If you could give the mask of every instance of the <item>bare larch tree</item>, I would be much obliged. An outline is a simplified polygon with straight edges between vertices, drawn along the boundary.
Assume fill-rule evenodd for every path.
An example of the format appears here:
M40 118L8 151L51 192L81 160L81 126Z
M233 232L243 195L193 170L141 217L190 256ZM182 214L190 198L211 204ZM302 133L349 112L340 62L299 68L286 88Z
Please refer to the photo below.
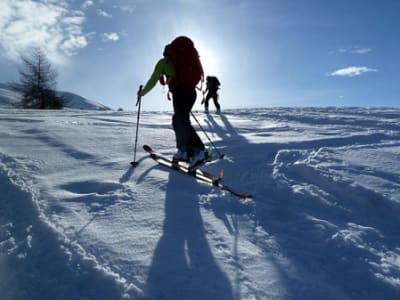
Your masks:
M58 73L52 67L43 50L39 48L35 47L28 56L21 56L23 64L23 68L19 70L20 82L16 83L12 83L12 87L16 90L20 91L23 95L20 106L24 108L45 109L59 109L63 108L63 99L57 96L55 89L56 85L56 80Z

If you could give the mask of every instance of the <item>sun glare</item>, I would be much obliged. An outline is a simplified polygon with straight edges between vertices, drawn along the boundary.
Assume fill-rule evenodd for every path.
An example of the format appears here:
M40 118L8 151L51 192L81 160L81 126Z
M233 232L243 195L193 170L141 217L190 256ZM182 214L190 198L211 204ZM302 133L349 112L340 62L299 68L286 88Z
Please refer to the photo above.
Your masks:
M217 65L215 57L211 51L207 51L209 50L207 49L202 48L204 49L199 49L200 59L202 63L205 75L210 75L215 73L216 71L217 73Z
M198 40L194 38L194 42L197 49L199 53L201 62L204 70L205 76L215 74L213 73L218 72L218 65L217 60L214 54L215 49L211 49L208 45L201 40Z

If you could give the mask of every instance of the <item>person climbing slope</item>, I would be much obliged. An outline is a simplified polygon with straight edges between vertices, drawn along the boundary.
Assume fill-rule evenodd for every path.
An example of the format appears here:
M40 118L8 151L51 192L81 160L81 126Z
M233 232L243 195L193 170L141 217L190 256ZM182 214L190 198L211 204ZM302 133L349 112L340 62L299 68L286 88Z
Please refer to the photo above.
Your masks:
M198 53L192 40L185 36L179 36L173 40L170 44L166 45L163 54L164 57L159 60L156 65L152 75L144 87L139 93L139 96L144 96L155 86L158 80L162 84L168 84L169 90L172 94L172 98L174 113L172 120L173 129L175 133L177 152L172 159L176 162L179 161L185 161L189 162L189 169L193 170L204 163L208 156L205 150L204 144L192 126L190 120L190 114L197 97L196 87L199 82L204 80L204 74Z
M204 92L206 95L201 104L205 104L205 113L209 113L209 101L212 97L215 106L216 108L216 112L219 114L221 111L220 105L218 101L219 98L218 91L220 84L220 82L217 77L213 76L207 76L206 79L206 89Z

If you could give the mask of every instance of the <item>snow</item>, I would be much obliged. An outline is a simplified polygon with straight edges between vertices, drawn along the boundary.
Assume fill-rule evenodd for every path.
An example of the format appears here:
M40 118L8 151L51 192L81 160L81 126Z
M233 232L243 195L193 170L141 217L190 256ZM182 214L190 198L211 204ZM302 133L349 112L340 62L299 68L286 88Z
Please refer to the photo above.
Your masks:
M206 166L207 171L217 173L223 168L225 175L224 182L240 191L253 193L254 199L240 199L224 191L158 165L140 148L144 143L167 155L173 155L175 145L170 112L142 112L140 120L137 158L138 166L132 168L136 118L136 112L66 110L50 111L0 109L0 299L81 299L175 299L265 300L274 299L400 299L400 109L380 108L310 108L231 109L220 115L195 113L202 126L225 157Z

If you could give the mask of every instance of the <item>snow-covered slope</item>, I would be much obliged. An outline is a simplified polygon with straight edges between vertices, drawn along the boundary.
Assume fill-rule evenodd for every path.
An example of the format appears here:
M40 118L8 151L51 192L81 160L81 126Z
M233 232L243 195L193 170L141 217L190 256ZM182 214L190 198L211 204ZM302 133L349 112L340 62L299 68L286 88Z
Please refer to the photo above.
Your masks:
M76 94L70 92L60 91L59 90L58 95L63 97L65 100L65 108L87 110L109 110L111 109L95 101L89 100ZM20 93L12 90L7 84L0 83L0 108L6 109L13 108L20 101L21 97Z
M170 113L145 113L141 115L139 131L138 166L133 169L129 163L133 158L136 117L134 113L121 112L65 111L61 112L0 110L0 299L158 299L216 299L220 300L281 299L400 299L400 109L329 108L231 110L221 115L195 114L225 158L205 166L211 172L225 171L225 183L256 196L251 200L241 200L214 187L198 182L194 178L163 168L147 157L139 146L146 143L169 156L175 151Z
M9 86L5 84L0 83L0 109L3 108L11 108L15 106L19 101L20 103L20 93L11 90Z
M70 92L60 91L59 90L58 94L65 99L65 108L77 109L86 110L110 110L110 108L103 105L98 102L91 100L85 98L76 94Z

